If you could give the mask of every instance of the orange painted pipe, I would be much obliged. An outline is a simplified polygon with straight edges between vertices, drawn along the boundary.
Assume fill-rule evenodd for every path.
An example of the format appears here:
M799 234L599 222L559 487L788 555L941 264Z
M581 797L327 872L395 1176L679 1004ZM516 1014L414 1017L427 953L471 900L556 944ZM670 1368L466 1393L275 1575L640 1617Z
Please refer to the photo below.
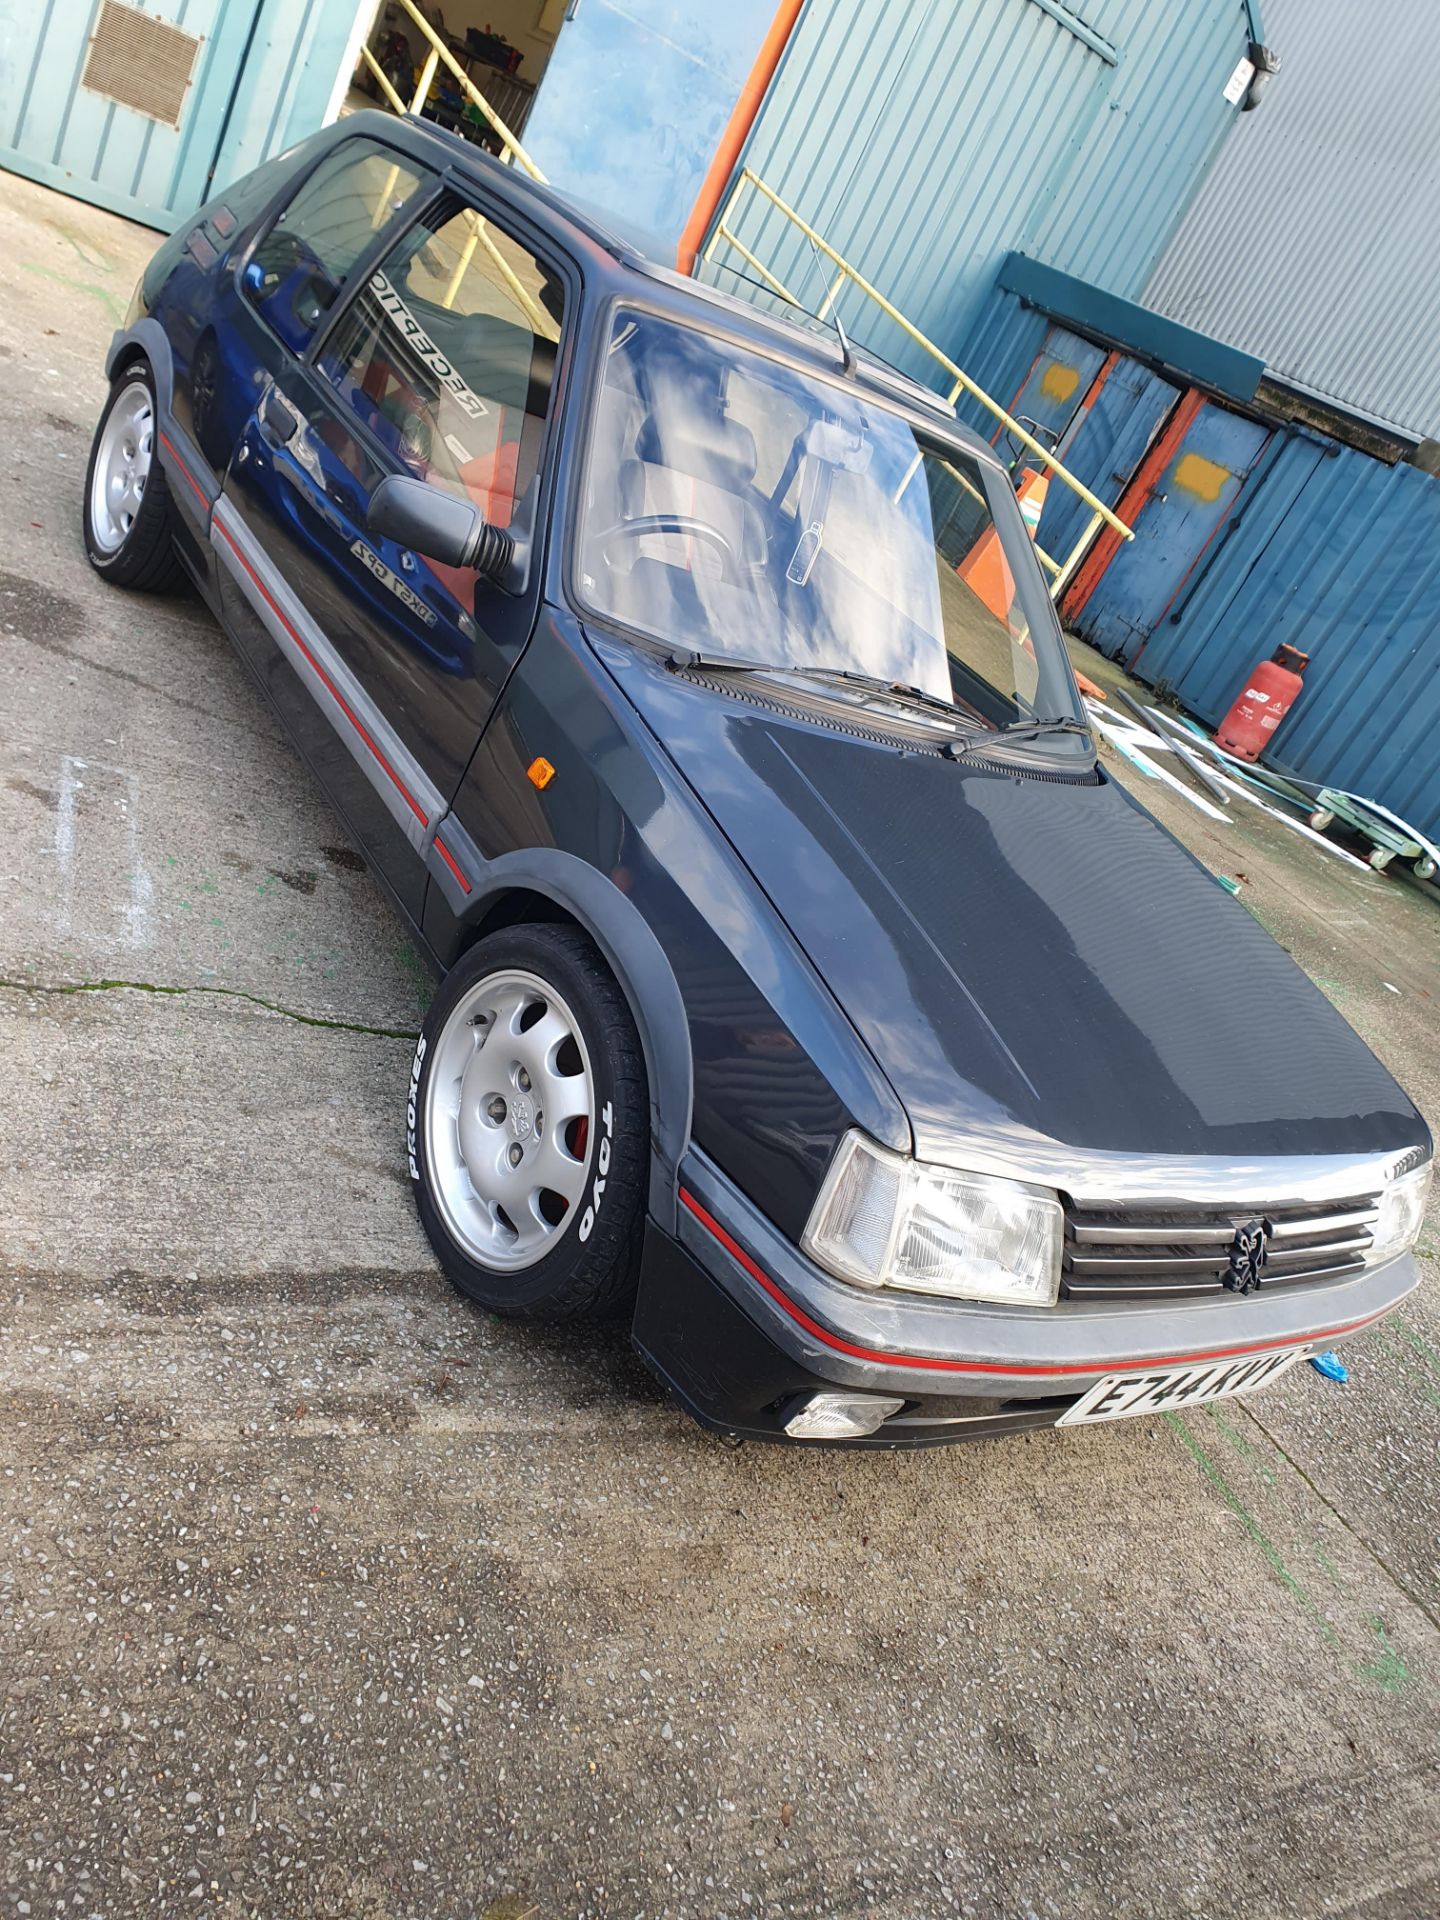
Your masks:
M1185 392L1172 411L1161 432L1116 503L1115 512L1132 529L1194 421L1206 403L1203 393L1192 387ZM1063 618L1073 622L1089 600L1105 570L1122 545L1122 537L1107 525L1101 532L1061 599Z
M688 276L693 270L697 254L728 185L737 160L790 37L804 0L781 0L729 118L677 245L676 268Z

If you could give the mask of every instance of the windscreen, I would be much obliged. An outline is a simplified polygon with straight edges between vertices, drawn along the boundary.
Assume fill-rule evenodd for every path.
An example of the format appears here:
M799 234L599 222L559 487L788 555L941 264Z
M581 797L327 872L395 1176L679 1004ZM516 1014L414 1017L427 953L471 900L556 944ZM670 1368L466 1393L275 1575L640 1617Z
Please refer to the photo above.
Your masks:
M1065 714L1073 705L1058 638L1017 512L1010 508L1002 535L992 509L1005 475L962 452L925 444L906 421L851 385L828 381L686 326L620 309L609 341L588 470L579 552L583 595L597 611L662 642L710 654L820 672L849 671L920 689L995 727L1036 714ZM1033 632L1025 611L1039 593L1041 616ZM1016 572L1029 568L1035 583L1017 589Z

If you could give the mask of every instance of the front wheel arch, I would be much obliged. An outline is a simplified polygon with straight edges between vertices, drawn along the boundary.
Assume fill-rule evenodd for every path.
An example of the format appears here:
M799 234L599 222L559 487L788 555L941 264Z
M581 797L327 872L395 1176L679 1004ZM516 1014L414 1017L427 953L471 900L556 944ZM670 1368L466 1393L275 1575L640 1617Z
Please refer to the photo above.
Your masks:
M503 855L491 863L440 959L448 966L494 927L534 918L572 922L593 941L625 998L641 1042L649 1090L651 1155L649 1206L653 1218L668 1231L675 1231L678 1165L690 1139L694 1098L694 1074L687 1011L675 974L647 919L607 875L576 856L556 849L536 848Z
M638 1273L646 1195L648 1116L641 1050L623 995L590 938L573 924L523 923L494 933L467 950L450 970L426 1018L412 1064L406 1111L408 1168L419 1215L443 1268L456 1287L494 1313L553 1322L610 1318L630 1311Z
M528 887L513 887L494 896L475 921L466 923L464 934L457 951L457 957L489 934L506 927L528 923L570 925L589 931L577 915L551 896Z

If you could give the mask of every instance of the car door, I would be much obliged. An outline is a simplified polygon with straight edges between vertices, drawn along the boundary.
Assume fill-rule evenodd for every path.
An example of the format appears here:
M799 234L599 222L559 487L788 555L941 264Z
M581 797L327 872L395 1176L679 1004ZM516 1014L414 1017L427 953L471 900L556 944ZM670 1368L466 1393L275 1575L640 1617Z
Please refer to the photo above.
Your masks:
M419 917L427 851L501 688L533 627L539 567L518 567L504 583L424 557L367 526L368 501L387 474L414 477L476 506L489 523L510 529L522 555L534 551L568 270L544 252L543 239L467 190L446 184L401 229L305 351L259 392L230 467L218 516L246 595L334 739L316 763L404 906Z

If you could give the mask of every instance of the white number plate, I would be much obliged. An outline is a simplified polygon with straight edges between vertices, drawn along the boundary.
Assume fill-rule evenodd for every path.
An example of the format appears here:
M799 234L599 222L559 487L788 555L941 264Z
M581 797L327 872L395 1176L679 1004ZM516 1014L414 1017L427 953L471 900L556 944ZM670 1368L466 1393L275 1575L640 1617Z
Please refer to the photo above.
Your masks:
M1086 1424L1156 1413L1252 1391L1278 1377L1309 1351L1299 1347L1241 1359L1140 1373L1114 1374L1103 1378L1058 1418L1057 1425Z

